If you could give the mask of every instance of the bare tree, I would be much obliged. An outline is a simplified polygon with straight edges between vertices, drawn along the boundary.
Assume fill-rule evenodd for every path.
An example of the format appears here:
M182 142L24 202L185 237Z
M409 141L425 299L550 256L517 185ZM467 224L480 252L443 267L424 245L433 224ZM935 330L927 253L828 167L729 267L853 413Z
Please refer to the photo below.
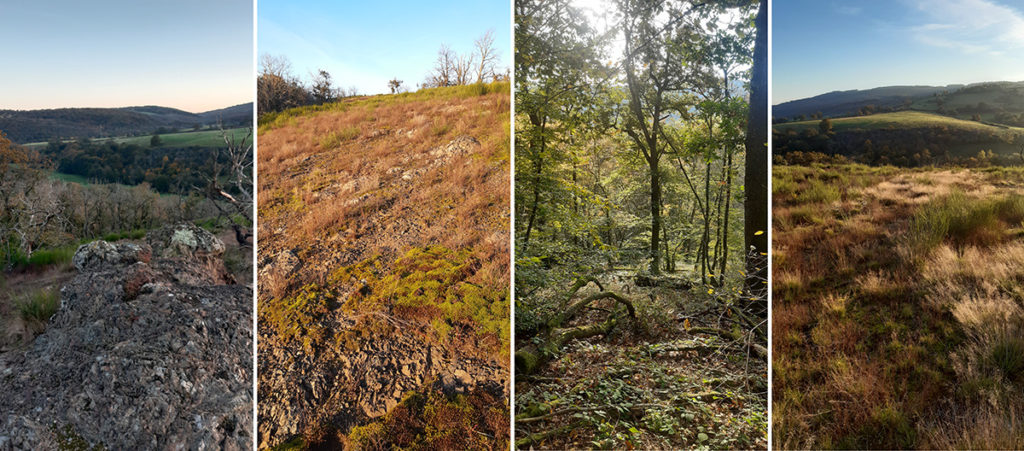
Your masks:
M470 83L471 75L474 66L475 56L471 54L469 55L460 55L456 58L455 71L455 85L466 85Z
M477 83L483 83L486 77L492 78L496 75L495 66L498 56L497 50L494 47L494 33L492 28L475 41L476 52L479 59L477 69Z
M439 50L433 71L425 84L429 86L440 87L453 86L455 78L455 69L457 57L450 47L443 44Z
M307 103L308 94L292 71L290 62L285 57L277 57L267 54L261 56L260 67L260 73L257 80L258 97L257 102L257 110L260 115L270 112L280 111Z
M225 146L215 150L212 156L211 171L206 177L206 188L196 188L204 194L218 210L218 218L226 218L235 232L236 241L241 245L246 245L253 232L249 229L253 219L253 163L252 128L248 129L244 137L239 138L220 127ZM244 218L244 225L235 220L236 215Z

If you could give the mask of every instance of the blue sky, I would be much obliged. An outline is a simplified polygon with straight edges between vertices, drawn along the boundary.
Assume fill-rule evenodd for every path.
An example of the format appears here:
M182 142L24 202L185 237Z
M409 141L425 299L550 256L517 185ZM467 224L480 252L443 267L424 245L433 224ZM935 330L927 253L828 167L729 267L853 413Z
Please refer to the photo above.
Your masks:
M772 2L772 100L774 104L837 90L862 89L892 85L941 85L990 81L1022 81L1024 75L1024 2L1003 0L777 0Z
M0 61L0 109L29 109L71 107L111 107L149 105L167 106L194 112L206 111L252 101L254 88L253 65L253 13L251 0L184 0L168 1L146 0L36 0L0 2L0 42L4 43Z
M427 76L442 44L446 44L459 54L471 51L475 40L492 28L500 60L498 66L503 69L511 65L511 5L508 0L456 1L394 1L346 2L319 0L294 1L276 0L258 0L258 53L286 57L291 61L293 73L309 81L310 73L320 68L327 70L337 85L346 89L355 86L361 95L388 92L387 81L395 77L403 80L406 87L414 90Z

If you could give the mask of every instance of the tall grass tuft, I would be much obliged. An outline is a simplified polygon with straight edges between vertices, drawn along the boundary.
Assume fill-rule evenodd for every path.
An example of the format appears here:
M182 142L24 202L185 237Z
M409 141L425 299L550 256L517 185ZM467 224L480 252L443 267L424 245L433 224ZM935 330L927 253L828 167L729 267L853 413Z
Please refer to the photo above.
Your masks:
M60 305L59 298L59 291L55 288L44 288L31 293L16 301L16 307L22 319L28 322L47 322L56 312Z
M967 197L963 192L955 191L948 196L934 200L922 206L915 214L911 221L908 236L912 249L921 253L930 251L944 241L949 240L958 245L990 245L1000 241L1010 226L1020 225L1024 218L1024 196L1017 195L988 199L976 199Z

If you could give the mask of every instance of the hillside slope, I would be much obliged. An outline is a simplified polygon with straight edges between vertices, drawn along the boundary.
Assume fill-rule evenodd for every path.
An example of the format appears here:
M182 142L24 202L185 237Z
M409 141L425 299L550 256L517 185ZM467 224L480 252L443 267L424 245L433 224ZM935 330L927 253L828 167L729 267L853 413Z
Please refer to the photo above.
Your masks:
M830 155L838 154L871 164L895 164L901 166L915 166L933 164L962 164L973 165L985 163L1008 164L1019 164L1020 140L1024 138L1024 128L981 121L971 121L923 111L901 111L897 112L829 119L831 131L823 131L823 121L819 120L779 123L773 125L773 154L786 155L795 152L817 152ZM983 150L988 157L979 157Z
M21 144L46 141L56 138L88 138L151 134L159 128L176 129L215 125L220 121L225 127L251 124L253 103L246 103L222 109L199 113L193 113L166 107L152 106L113 108L68 108L37 110L0 110L0 127L12 141Z
M328 105L296 109L263 118L259 136L260 291L259 296L259 446L276 446L290 439L311 445L343 441L358 447L422 446L452 448L507 448L508 415L509 281L509 84L497 84L435 89L399 95L356 98ZM449 407L457 418L435 418L430 416Z
M774 120L797 120L802 116L806 118L816 117L818 112L824 117L838 117L858 115L864 107L870 112L882 112L911 110L935 113L966 120L977 119L1007 125L1024 126L1024 82L1004 82L977 83L966 85L932 86L892 86L863 90L837 91L773 105L772 112Z

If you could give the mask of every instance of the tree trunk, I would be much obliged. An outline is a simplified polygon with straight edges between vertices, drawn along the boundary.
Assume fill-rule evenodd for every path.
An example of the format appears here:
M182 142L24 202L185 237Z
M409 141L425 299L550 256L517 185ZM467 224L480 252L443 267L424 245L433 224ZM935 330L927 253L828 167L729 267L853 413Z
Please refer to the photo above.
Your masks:
M767 0L762 0L755 22L756 32L752 73L747 135L745 141L746 157L744 182L746 189L744 236L745 251L754 257L747 260L747 292L759 292L762 282L768 278L766 259L759 258L761 253L767 254L768 250L768 154L767 148L768 132L767 73Z
M651 252L651 256L650 270L651 274L660 274L660 254L659 241L661 229L661 190L660 177L657 159L649 159L650 164L651 194L651 241L650 246Z

